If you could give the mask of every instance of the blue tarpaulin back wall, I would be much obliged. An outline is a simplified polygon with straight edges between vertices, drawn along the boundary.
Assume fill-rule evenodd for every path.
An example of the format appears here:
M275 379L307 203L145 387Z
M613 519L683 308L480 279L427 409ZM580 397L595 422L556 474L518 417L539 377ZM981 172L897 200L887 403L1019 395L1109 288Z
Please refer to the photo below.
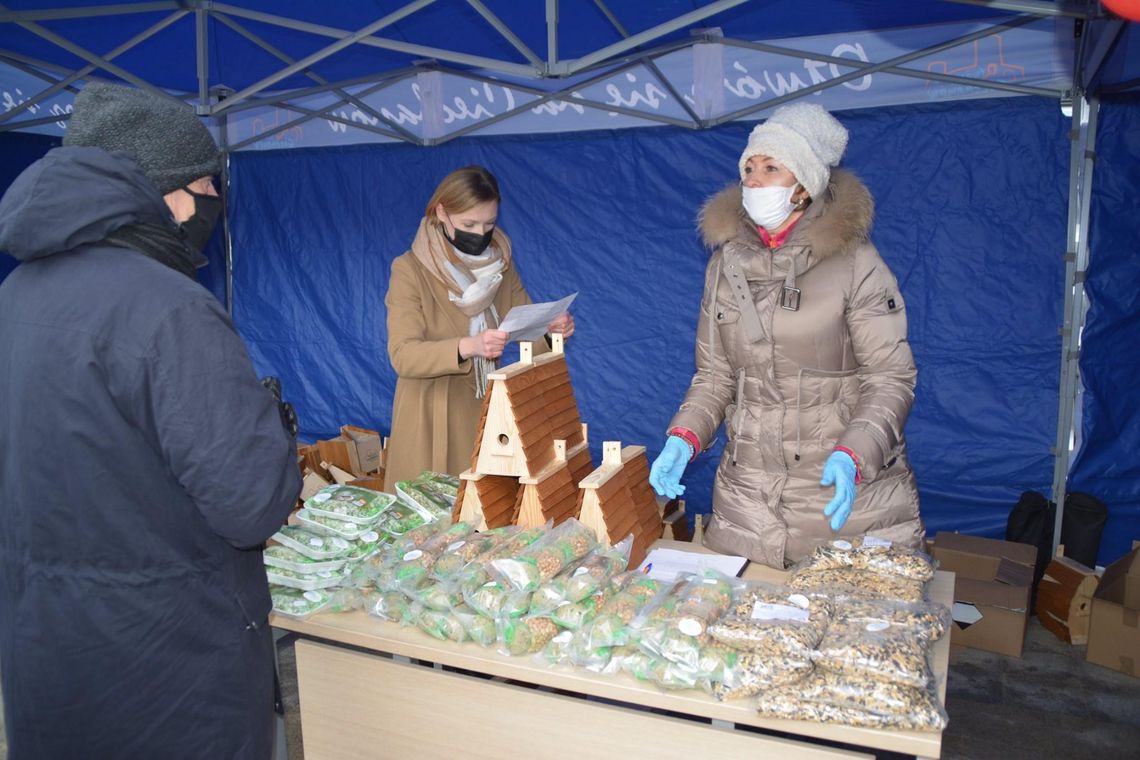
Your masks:
M1086 288L1090 303L1081 349L1080 365L1085 392L1082 450L1070 473L1070 488L1095 495L1109 506L1110 517L1101 546L1100 561L1109 561L1130 549L1131 540L1140 538L1140 336L1140 230L1136 210L1137 190L1140 186L1140 99L1109 103L1101 109L1091 211L1090 262Z
M546 301L577 290L577 332L566 349L575 391L596 457L603 439L646 445L652 458L693 372L693 343L706 254L694 226L701 202L736 178L737 160L752 126L750 122L699 132L659 128L542 136L467 139L428 149L401 145L238 153L232 159L235 318L261 374L279 374L309 439L332 435L343 422L389 429L395 376L387 360L384 298L390 262L408 248L433 186L450 170L469 163L484 164L499 177L504 197L499 222L513 238L519 271L533 298ZM1025 98L839 113L852 135L844 164L865 179L878 203L873 239L899 279L907 303L911 340L920 372L917 398L907 429L928 527L999 536L1021 490L1050 491L1057 410L1068 170L1067 122L1054 102ZM685 474L691 510L708 510L717 454L704 454Z

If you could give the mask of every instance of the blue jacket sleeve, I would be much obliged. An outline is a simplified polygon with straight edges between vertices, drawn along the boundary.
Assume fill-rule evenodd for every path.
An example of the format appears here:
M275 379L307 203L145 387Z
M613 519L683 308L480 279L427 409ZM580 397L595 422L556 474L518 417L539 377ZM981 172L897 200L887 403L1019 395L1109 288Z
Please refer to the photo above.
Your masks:
M206 295L175 308L155 329L149 346L140 401L155 428L161 452L174 477L183 486L212 530L233 546L243 548L260 545L284 523L300 491L301 483L294 438L284 429L275 399L257 378L246 348L226 315L212 298Z

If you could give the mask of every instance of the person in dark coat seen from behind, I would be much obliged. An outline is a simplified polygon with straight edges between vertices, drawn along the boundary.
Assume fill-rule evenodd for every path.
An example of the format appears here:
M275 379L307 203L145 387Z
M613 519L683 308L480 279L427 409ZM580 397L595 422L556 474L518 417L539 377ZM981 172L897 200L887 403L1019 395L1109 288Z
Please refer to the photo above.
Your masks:
M186 104L131 88L92 82L78 94L64 143L24 171L0 199L0 247L22 262L0 286L0 670L10 758L267 758L272 754L274 658L267 618L271 605L260 547L285 520L301 488L287 409L257 378L248 353L223 307L196 280L195 271L221 206L210 180L221 170L221 156L207 128Z

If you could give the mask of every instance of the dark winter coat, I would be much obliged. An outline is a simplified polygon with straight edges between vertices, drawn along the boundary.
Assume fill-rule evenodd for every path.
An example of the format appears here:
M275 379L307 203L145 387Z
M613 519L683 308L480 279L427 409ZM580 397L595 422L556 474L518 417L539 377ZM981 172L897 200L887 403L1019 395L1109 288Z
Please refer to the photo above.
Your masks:
M67 147L54 150L20 175L0 202L0 246L22 262L0 286L0 667L10 758L267 758L272 746L273 652L267 619L270 603L260 545L283 523L300 489L293 441L281 423L276 403L258 381L243 343L215 298L194 280L138 252L99 244L111 231L135 222L174 226L165 203L131 159L96 149Z
M907 338L906 307L893 274L868 239L874 206L868 190L853 175L836 170L826 191L814 201L781 246L769 252L743 210L739 185L721 192L707 203L700 216L704 241L715 250L707 270L698 328L695 375L679 412L670 423L694 431L704 447L710 444L723 420L728 438L715 480L712 521L704 539L711 548L780 568L805 556L815 544L833 537L870 533L910 548L920 548L924 537L915 480L907 459L903 428L915 396L916 369ZM819 485L824 462L838 444L856 454L862 478L850 517L838 534L831 531L823 512L835 489Z

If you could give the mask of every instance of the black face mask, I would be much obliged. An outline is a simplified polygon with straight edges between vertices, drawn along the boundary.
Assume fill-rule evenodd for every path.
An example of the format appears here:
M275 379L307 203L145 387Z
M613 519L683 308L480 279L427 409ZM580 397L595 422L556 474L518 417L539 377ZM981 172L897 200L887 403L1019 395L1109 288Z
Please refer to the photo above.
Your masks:
M481 235L469 232L455 228L453 222L454 238L445 236L454 247L463 253L472 256L480 256L490 244L493 236L493 228Z
M222 210L222 200L217 196L193 192L189 187L181 188L194 198L195 206L194 214L187 220L179 225L181 234L186 243L198 251L203 251L211 238L218 218Z

